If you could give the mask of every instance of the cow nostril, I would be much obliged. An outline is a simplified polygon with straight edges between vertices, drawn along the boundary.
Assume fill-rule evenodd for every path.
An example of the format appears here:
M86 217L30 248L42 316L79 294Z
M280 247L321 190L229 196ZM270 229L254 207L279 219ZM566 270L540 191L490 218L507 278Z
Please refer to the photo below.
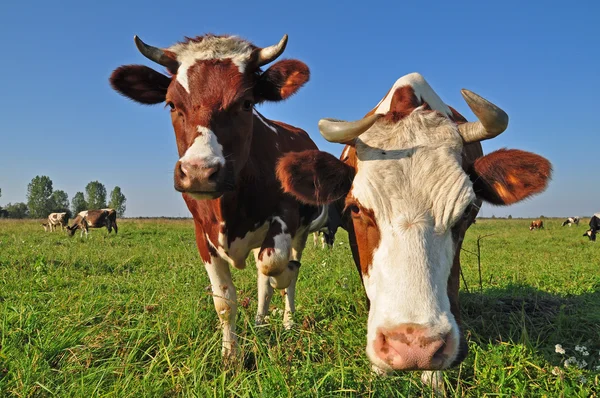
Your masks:
M182 162L178 162L177 167L177 169L178 177L182 179L186 177L187 177L187 171Z
M207 179L210 181L213 181L217 179L218 175L219 172L221 168L220 165L218 165L213 167L209 170Z

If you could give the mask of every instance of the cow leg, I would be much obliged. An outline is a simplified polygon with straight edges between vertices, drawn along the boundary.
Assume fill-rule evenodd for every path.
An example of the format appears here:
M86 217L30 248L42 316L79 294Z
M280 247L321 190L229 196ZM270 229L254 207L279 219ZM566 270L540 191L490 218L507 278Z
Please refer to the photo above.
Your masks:
M270 283L273 288L282 289L287 288L297 272L294 266L289 263L292 243L292 236L296 231L299 219L298 214L289 211L279 217L275 216L272 220L266 236L256 258L259 272L270 277Z
M313 243L315 247L317 246L318 242L318 232L313 232Z
M114 227L115 235L119 234L118 233L118 229L116 221L113 221L112 223L113 229Z
M211 283L212 293L215 309L219 318L223 334L222 349L222 355L226 358L235 357L237 353L236 317L237 313L237 293L232 281L229 265L226 261L219 257L215 257L211 256L210 263L204 263Z
M263 325L265 322L265 317L268 313L270 302L273 295L274 290L269 281L269 276L263 274L259 268L257 275L258 297L258 305L257 312L255 320L255 325ZM257 266L258 268L258 260L259 250L255 248L254 254Z
M287 267L293 267L293 276L289 286L285 290L285 307L283 320L283 324L286 329L291 329L294 323L293 318L295 311L295 293L297 280L298 278L302 254L305 247L308 236L308 230L300 230L293 239L292 244L291 260Z

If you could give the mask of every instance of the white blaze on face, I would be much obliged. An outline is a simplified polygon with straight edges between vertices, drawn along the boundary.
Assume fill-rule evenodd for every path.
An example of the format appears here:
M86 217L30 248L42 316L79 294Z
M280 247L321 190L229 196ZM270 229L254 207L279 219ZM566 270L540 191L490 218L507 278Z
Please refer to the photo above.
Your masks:
M180 159L181 163L185 163L189 161L199 161L210 167L217 164L224 166L225 162L222 145L220 145L216 136L211 130L203 126L197 126L198 135L190 147L186 151L184 155Z
M394 125L382 121L377 123L356 140L358 167L351 194L364 207L373 211L380 234L380 244L374 251L368 274L363 276L364 285L371 304L368 322L367 351L373 363L384 369L390 367L374 353L374 342L379 328L392 329L402 324L413 323L427 327L431 336L437 336L452 332L456 344L459 338L457 324L450 310L447 285L455 250L451 228L460 220L468 206L475 198L471 183L461 166L462 141L455 124L440 113L417 109ZM439 97L430 89L415 93L430 105L440 103ZM455 358L447 358L447 366ZM384 99L378 108L385 104L389 108ZM393 95L394 88L386 98Z
M188 74L189 68L199 61L206 60L222 60L229 59L237 66L240 73L244 73L246 65L250 58L253 50L251 44L235 36L227 37L205 37L199 42L180 43L170 47L168 50L176 54L180 65L178 68L176 79L189 94L190 92Z

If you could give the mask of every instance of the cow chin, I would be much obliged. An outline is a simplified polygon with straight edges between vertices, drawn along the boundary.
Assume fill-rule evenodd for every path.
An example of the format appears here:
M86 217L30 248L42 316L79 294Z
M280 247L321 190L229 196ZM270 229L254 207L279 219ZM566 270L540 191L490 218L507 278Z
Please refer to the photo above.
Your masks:
M223 194L224 192L215 191L213 192L186 192L188 195L197 200L211 200L220 198Z

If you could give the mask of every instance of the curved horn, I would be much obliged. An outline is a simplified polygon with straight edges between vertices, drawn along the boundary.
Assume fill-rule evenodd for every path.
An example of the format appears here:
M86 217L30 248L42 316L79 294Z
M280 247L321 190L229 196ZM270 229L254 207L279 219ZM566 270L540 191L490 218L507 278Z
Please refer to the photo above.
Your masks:
M257 66L259 67L269 63L273 61L281 55L285 49L287 44L288 36L289 35L285 34L284 35L278 44L274 45L261 49L258 55Z
M463 139L467 143L476 142L493 138L505 131L508 124L508 115L501 109L492 103L480 96L466 89L462 89L461 93L470 108L479 120L475 122L464 123L458 126L459 131Z
M342 143L347 143L358 137L372 126L382 115L380 114L375 114L356 121L349 122L332 119L321 119L318 124L318 126L322 136L327 140L331 142Z
M134 40L136 46L142 55L154 62L164 66L168 68L171 73L176 73L179 66L178 62L172 58L168 57L162 49L148 45L141 40L136 34Z

